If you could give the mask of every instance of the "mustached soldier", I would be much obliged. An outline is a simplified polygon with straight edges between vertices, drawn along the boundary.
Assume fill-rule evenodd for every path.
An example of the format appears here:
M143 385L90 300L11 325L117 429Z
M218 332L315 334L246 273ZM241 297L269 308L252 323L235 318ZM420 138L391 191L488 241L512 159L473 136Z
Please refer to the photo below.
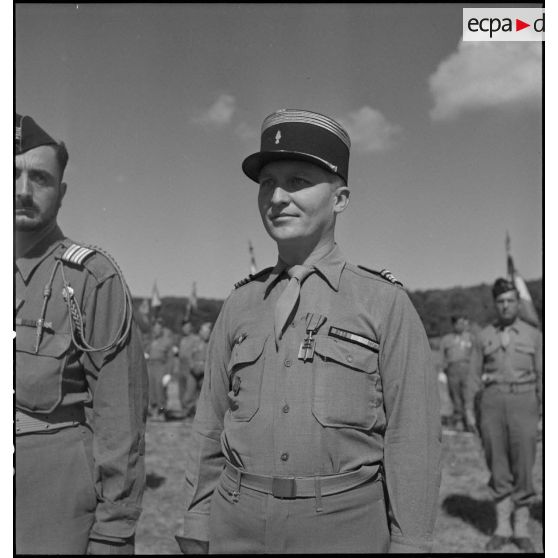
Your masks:
M187 461L184 536L177 538L183 552L238 553L269 553L428 552L431 547L440 480L441 432L437 381L424 328L404 289L389 272L369 270L349 263L333 239L337 216L346 209L350 197L347 182L350 141L347 132L333 119L311 111L279 110L263 121L260 151L246 158L242 167L247 176L259 184L258 207L266 231L278 245L278 264L240 282L225 302L214 328Z
M69 241L57 225L57 215L67 188L62 176L69 156L64 144L56 141L29 117L15 115L15 264L14 268L16 345L15 481L16 493L15 541L17 554L133 554L135 525L139 517L144 484L144 435L147 406L147 378L141 342L133 320L131 296L117 265L102 249Z

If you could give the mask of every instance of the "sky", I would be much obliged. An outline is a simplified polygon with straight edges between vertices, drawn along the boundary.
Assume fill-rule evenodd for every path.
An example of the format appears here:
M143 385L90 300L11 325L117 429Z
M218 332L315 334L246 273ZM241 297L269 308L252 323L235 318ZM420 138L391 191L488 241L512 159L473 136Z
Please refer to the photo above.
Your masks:
M69 188L58 221L71 239L102 246L116 258L135 296L149 296L155 280L161 296L188 296L195 280L199 298L224 298L250 270L249 241L253 244L258 269L276 263L276 247L263 228L257 208L257 186L241 173L242 159L259 149L260 125L265 116L280 108L300 108L324 113L342 122L352 139L349 176L350 204L338 221L336 239L350 262L374 269L389 268L410 290L477 285L505 274L505 237L508 230L515 264L525 279L541 278L543 262L542 115L542 51L540 42L462 43L462 9L470 4L368 4L19 4L15 6L15 105L18 113L30 115L54 137L64 140L71 155L65 178Z

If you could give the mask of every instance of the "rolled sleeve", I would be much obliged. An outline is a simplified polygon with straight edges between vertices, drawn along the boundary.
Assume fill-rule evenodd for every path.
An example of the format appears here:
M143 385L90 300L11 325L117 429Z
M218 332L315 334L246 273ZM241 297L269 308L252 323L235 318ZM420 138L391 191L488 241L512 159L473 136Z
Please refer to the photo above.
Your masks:
M383 335L380 372L382 376L387 423L384 441L384 463L391 530L391 552L427 552L431 550L440 487L441 443L440 404L436 377L431 352L422 323L406 294L399 289L395 295Z

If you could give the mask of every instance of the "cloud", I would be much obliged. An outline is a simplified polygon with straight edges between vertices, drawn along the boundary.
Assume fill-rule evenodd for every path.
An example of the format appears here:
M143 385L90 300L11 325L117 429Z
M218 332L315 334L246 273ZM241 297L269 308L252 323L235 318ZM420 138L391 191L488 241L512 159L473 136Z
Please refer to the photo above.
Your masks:
M211 107L200 116L194 119L195 122L204 125L222 127L228 125L231 121L236 108L236 100L232 95L226 94L221 94Z
M339 119L340 123L345 127L351 139L351 144L357 151L368 152L380 151L388 148L392 144L395 137L402 129L397 125L391 124L380 112L368 106L363 107L350 113L344 118Z
M434 108L429 112L433 120L453 119L463 112L491 107L505 107L523 105L540 99L542 91L542 50L540 42L461 42L457 51L441 62L436 71L429 77L429 87L434 99Z
M241 122L236 126L235 130L235 134L241 139L247 141L255 139L259 137L259 131L245 123L246 122Z

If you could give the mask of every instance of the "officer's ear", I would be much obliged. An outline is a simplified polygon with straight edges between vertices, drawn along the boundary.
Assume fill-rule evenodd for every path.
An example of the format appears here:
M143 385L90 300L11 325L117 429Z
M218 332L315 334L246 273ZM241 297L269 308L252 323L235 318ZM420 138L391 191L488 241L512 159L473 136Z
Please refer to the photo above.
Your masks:
M67 188L67 184L65 182L61 182L59 186L59 194L58 207L60 208L62 204L62 201L66 193Z
M334 196L334 202L333 211L337 214L343 212L346 208L348 206L350 193L349 189L343 182L335 189Z

